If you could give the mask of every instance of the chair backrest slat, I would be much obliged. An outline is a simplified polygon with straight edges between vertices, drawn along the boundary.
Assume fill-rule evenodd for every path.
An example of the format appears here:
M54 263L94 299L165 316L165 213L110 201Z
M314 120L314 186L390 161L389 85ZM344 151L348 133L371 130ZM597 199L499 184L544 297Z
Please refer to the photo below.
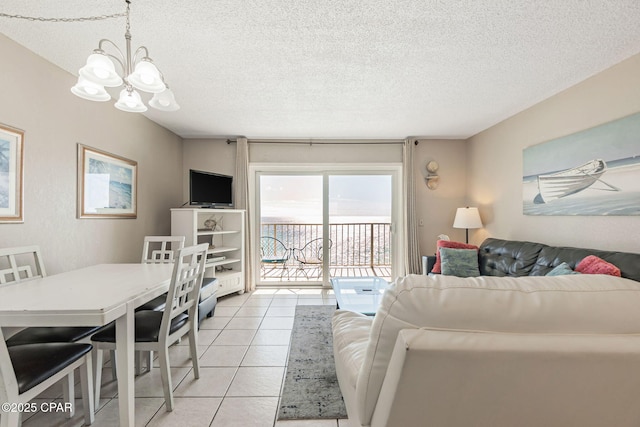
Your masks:
M46 276L46 273L40 252L39 246L27 246L20 247L0 249L0 284L11 284Z
M169 328L171 320L188 310L188 314L193 327L194 322L197 321L197 305L199 301L199 295L205 271L206 257L208 248L208 244L204 243L199 245L187 247L179 250L177 253L170 287L168 293L160 330L160 336L168 336Z
M144 241L141 263L153 264L158 263L173 263L178 250L184 248L185 236L145 236Z

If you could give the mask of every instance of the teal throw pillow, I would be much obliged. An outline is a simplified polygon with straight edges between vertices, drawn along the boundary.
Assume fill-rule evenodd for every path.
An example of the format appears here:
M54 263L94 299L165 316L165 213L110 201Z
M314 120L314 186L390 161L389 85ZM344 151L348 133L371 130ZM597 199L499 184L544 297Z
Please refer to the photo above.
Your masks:
M563 275L580 274L579 272L572 270L570 266L565 262L563 262L554 268L545 275L548 276L558 276Z
M451 275L461 277L475 277L480 276L478 262L478 252L474 249L455 249L440 247L440 254L442 266L441 269L443 275Z

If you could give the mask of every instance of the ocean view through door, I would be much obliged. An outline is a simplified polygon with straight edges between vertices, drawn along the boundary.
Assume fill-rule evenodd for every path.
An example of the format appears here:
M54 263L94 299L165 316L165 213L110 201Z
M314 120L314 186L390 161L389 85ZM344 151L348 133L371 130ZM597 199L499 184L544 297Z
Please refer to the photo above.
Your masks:
M393 188L393 176L387 173L363 172L338 172L316 172L258 173L257 188L259 212L259 234L260 244L258 283L264 285L327 285L330 277L347 277L376 276L390 279L392 275L392 239L391 235Z

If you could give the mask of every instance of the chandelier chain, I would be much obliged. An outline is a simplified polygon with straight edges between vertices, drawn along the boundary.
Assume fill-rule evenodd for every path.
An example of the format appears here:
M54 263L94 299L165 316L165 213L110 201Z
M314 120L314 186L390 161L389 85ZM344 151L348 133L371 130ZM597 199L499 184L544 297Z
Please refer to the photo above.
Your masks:
M71 18L56 18L34 17L27 16L21 15L15 15L3 13L0 12L0 17L17 19L21 19L30 21L51 22L73 22L96 21L116 18L127 17L128 19L128 4L127 7L127 12L120 13L107 15L102 15L85 17Z

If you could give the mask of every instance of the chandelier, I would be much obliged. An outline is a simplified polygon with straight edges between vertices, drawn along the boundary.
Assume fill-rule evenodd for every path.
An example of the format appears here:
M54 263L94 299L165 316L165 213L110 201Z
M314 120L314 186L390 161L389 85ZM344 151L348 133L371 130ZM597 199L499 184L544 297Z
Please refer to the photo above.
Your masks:
M104 87L124 86L114 107L129 112L144 112L148 110L137 90L154 94L148 104L153 108L164 111L175 111L180 108L176 101L173 93L166 84L162 74L155 65L149 55L148 49L144 46L137 47L132 57L130 26L130 0L126 0L126 29L125 33L126 47L124 54L115 43L108 39L100 39L98 46L88 58L85 66L80 69L78 81L71 89L72 93L84 99L102 102L111 100L111 96ZM111 54L106 51L107 47L115 49ZM116 72L116 62L121 72Z

